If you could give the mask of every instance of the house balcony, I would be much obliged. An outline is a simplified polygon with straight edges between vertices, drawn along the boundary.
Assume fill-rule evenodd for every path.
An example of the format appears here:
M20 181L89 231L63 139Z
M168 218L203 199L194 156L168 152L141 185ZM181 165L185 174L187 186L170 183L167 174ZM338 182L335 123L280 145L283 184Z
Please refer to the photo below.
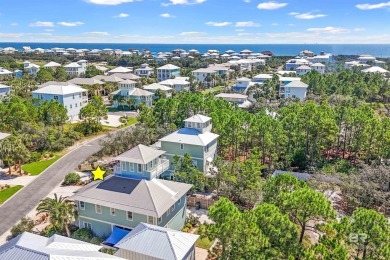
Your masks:
M159 176L164 172L168 170L170 166L169 160L167 159L159 159L159 160L156 166L151 169L147 169L145 165L142 165L142 171L134 171L122 170L120 164L121 163L116 164L113 168L114 172L115 175L119 176L135 178L140 178L153 179ZM133 169L138 169L138 166Z

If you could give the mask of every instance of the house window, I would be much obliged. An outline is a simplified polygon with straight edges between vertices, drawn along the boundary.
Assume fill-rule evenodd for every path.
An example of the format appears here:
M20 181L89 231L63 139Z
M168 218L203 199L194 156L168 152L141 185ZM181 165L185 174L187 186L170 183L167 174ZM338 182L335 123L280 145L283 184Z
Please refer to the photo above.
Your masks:
M134 164L132 163L130 163L130 171L133 172L134 172Z
M148 224L154 224L154 217L150 216L148 216L147 221Z
M171 206L168 210L168 216L173 210L174 212L175 207L175 204Z
M82 104L80 101L80 106L81 108Z
M133 212L127 211L127 220L129 221L133 221Z
M209 152L209 145L206 145L205 147L205 151L206 153Z
M197 161L196 160L192 160L192 164L195 168L197 165Z
M84 228L86 228L92 230L92 224L88 222L84 222Z
M158 223L161 223L162 219L162 217L159 217L158 219Z
M79 206L80 210L85 210L85 203L83 201L79 201Z
M178 201L178 204L182 203L181 202L181 197Z
M58 100L59 99L58 96L55 95L54 98L54 100Z
M77 103L75 103L75 107L77 107Z
M184 144L180 144L180 149L183 150L184 150Z
M102 209L101 205L95 205L95 212L98 214L102 214Z
M73 93L73 99L75 99L75 95Z
M72 109L72 105L70 105L70 109Z
M110 214L111 216L115 216L116 212L115 208L110 208Z
M81 92L80 94L79 92L79 98L83 97L82 96Z
M125 162L121 162L122 169L124 172L125 168Z
M140 164L138 164L138 172L142 172L142 165Z

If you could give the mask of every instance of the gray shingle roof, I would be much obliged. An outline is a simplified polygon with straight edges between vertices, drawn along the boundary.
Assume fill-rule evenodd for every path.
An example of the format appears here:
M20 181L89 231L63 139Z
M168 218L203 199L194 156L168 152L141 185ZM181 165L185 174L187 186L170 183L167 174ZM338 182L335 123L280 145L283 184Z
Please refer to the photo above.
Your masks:
M191 189L192 185L159 179L147 180L141 180L118 177L119 176L113 176L101 181L93 182L80 189L78 192L69 199L77 201L83 201L89 203L96 204L121 210L134 212L139 214L156 217L160 217L185 194Z
M196 241L200 236L153 225L141 223L121 240L115 246L121 249L160 259L169 259L182 260L193 247Z
M146 164L160 156L165 153L165 151L159 150L140 144L132 149L114 158L116 160L130 162L140 164Z

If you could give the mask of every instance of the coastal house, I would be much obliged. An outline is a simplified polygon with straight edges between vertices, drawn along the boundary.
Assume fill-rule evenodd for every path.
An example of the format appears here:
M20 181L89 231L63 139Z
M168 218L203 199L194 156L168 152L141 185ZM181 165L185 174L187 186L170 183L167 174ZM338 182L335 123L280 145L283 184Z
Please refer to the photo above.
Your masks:
M119 90L116 91L111 94L126 98L127 99L131 99L135 100L133 105L136 109L142 102L143 105L144 103L146 107L152 107L153 93L143 89L137 88L135 87L137 83L137 82L130 80L124 80L120 82L119 83ZM114 107L118 107L121 103L117 98L115 101L114 99Z
M192 234L148 224L144 223L141 223L114 246L119 249L114 255L127 259L136 260L153 260L157 259L188 260L195 260L195 243L199 237L199 235Z
M168 98L172 97L172 93L173 89L171 87L164 85L156 83L154 83L149 85L143 86L143 89L149 91L153 93L156 93L157 90L160 90L165 93L166 97ZM157 98L156 96L153 97Z
M141 77L138 76L132 73L113 73L115 74L110 74L110 76L114 76L122 79L125 80L140 81Z
M373 63L377 60L376 59L374 56L366 54L362 54L364 55L360 55L358 58L359 63L362 64L366 64L370 62Z
M384 75L389 74L389 71L383 68L375 66L362 70L363 73L378 73Z
M112 75L117 73L120 74L124 73L128 73L132 72L132 70L128 68L122 67L117 67L113 69L108 71L108 75Z
M9 78L13 76L13 73L10 71L2 67L0 67L0 79L4 79Z
M23 71L22 70L18 70L18 69L14 71L15 78L21 78L23 75Z
M88 61L84 60L80 60L76 62L73 62L64 66L64 68L67 74L72 77L77 77L83 75L85 75Z
M170 64L168 64L161 67L157 68L157 80L159 81L163 81L169 79L170 79L181 76L180 75L180 67Z
M302 65L296 68L296 73L299 77L300 76L304 75L308 73L312 70L312 68L306 65Z
M197 79L195 80L199 82L202 84L208 87L214 87L216 82L215 79L216 74L217 76L217 71L212 68L203 68L199 69L192 71L192 75Z
M40 70L40 66L35 64L28 61L24 61L23 64L23 68L24 70L27 74L36 76L39 70Z
M43 66L44 68L48 68L53 70L55 71L58 67L62 67L60 66L62 65L56 62L51 61L51 62L48 63Z
M110 75L112 76L104 75L97 75L92 78L100 81L101 81L113 83L117 83L122 81L125 80L121 78L116 76Z
M70 238L55 234L50 237L46 237L24 231L23 233L0 246L0 259L5 260L19 259L22 260L57 260L61 259L72 260L100 260L125 259L120 257L100 252L103 247L102 246L93 244Z
M237 78L236 81L235 85L232 86L233 91L240 92L245 92L248 88L249 87L255 84L256 84L251 81L251 79L244 77L240 77L242 78Z
M238 107L243 108L248 108L252 103L248 100L248 96L246 95L235 93L220 93L215 96L215 98L221 98L231 103L239 104L238 105Z
M271 74L259 74L255 76L254 76L252 80L253 82L258 83L263 83L268 80L269 81L271 81L273 77L273 75Z
M11 88L10 86L4 85L0 83L0 102L1 100L1 99L8 95L9 95Z
M307 91L308 85L301 81L300 78L294 77L280 77L279 80L280 81L279 88L279 96L282 98L299 98L301 102L305 99Z
M165 170L169 167L169 161L160 157L164 151L141 145L138 146L114 158L119 162L114 168L114 175L105 179L104 181L95 181L85 186L76 192L70 199L74 201L77 206L78 216L76 222L77 226L91 229L97 235L103 237L110 236L104 243L112 246L119 242L128 232L136 228L140 223L146 223L179 230L184 226L186 215L185 209L187 192L191 189L192 185L159 179L157 178Z
M148 78L153 74L154 70L153 68L149 67L149 65L147 64L141 64L141 67L137 69L134 70L135 75L142 77L144 77Z
M311 69L320 73L320 74L324 74L325 72L326 65L325 65L321 63L315 63L311 65Z
M66 85L68 86L60 85L49 85L38 89L32 92L32 97L45 101L55 100L64 106L67 110L67 114L70 121L75 121L79 119L79 115L81 108L88 104L88 91L85 89L78 86L72 85Z
M212 118L198 114L184 120L185 126L182 128L160 139L161 149L167 152L163 155L171 162L170 170L168 174L171 178L174 169L173 160L174 156L184 157L186 153L192 157L193 161L193 165L197 167L199 171L207 173L209 165L217 157L217 142L219 135L215 134L211 132L212 128L211 119Z
M190 87L190 82L186 79L183 77L177 77L179 78L170 79L159 82L159 84L167 86L173 89L177 92L184 91L182 90L188 91Z
M295 59L291 59L286 62L285 67L286 71L290 71L294 70L294 71L299 67L303 65L308 66L310 66L312 64L309 60L301 58L293 58Z

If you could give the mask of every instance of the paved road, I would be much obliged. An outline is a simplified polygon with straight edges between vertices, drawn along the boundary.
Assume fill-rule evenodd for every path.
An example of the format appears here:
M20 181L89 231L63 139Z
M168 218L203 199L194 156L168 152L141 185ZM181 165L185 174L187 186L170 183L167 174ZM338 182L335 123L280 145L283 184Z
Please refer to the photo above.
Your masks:
M105 137L104 136L78 147L65 155L40 174L35 180L24 188L10 199L0 206L0 236L6 232L23 217L25 216L44 198L58 185L62 182L66 174L73 171L80 164L86 160L87 158L101 150L100 140ZM125 128L118 131L123 131Z

